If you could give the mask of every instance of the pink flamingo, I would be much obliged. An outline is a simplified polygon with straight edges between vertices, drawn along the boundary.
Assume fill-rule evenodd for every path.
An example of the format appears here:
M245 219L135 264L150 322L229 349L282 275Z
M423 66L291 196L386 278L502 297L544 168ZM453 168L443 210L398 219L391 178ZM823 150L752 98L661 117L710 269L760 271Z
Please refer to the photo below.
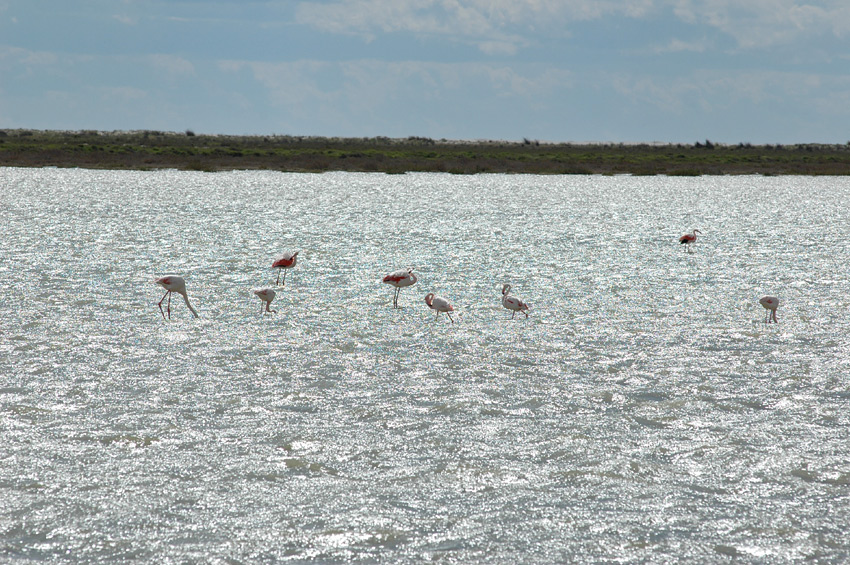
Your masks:
M778 323L776 316L776 312L779 305L779 298L772 296L763 296L759 301L762 306L767 310L765 321L765 323L770 323L772 319L773 323Z
M505 308L513 311L512 314L511 319L513 319L517 311L522 312L528 318L529 305L518 298L509 295L511 288L511 284L504 284L502 290L503 300L502 298L502 303Z
M425 297L425 301L429 308L438 311L435 317L435 321L438 317L440 312L446 312L451 322L453 322L450 312L454 310L453 306L444 298L435 296L434 293L428 293Z
M166 315L161 306L162 302L168 297L167 310L169 321L170 319L170 299L173 292L181 294L187 306L195 317L199 317L198 314L189 302L186 290L185 280L181 276L173 275L167 275L156 280L155 282L166 290L165 294L158 304L160 310L165 320Z
M277 313L277 310L271 310L270 307L271 302L275 299L276 293L273 289L269 288L263 288L261 289L254 290L254 294L260 298L261 302L261 312L264 316L266 312ZM265 306L265 310L263 310L263 305Z
M385 276L381 281L397 288L394 294L393 304L394 308L398 308L398 300L400 289L415 284L418 280L412 269L396 271Z
M691 249L690 245L696 241L697 237L697 233L701 234L702 233L699 229L694 229L691 233L683 234L679 239L680 244L686 244L689 252Z
M280 284L280 274L281 270L293 268L297 262L298 251L294 252L289 252L285 253L273 262L272 268L278 268L279 270L276 284ZM285 286L286 271L283 271L284 274L283 279L283 285Z

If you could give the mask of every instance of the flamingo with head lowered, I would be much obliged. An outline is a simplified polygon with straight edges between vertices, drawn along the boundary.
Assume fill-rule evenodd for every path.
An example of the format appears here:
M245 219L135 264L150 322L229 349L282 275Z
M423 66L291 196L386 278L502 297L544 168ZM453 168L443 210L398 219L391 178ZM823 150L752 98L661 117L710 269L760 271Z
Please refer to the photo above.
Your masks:
M766 314L765 323L769 323L771 322L778 323L776 316L776 312L778 308L779 304L779 298L772 296L763 296L759 301L762 306L767 310Z
M696 241L697 237L697 233L701 234L702 233L699 229L694 229L691 233L687 233L681 236L679 239L680 244L688 245L687 246L688 251L692 250L691 249L690 245Z
M283 269L283 284L285 286L286 271L284 269L292 269L296 264L299 251L285 253L273 262L272 268L276 268L280 270L278 272L277 283L275 284L280 284L280 273Z
M507 309L512 310L512 314L511 319L513 319L517 311L524 313L527 319L528 316L529 305L518 298L510 295L511 285L509 284L504 284L502 288L502 293L503 297L502 302L503 306Z
M454 310L453 306L446 299L434 295L434 293L428 293L425 297L425 302L429 307L437 312L435 320L438 318L440 312L446 312L451 322L453 322L450 312Z
M396 289L394 294L393 303L394 308L398 308L398 300L400 289L415 284L418 280L412 269L396 271L385 276L381 282L393 285Z
M195 317L199 317L198 314L189 302L186 290L185 280L181 276L175 275L167 275L158 279L154 282L166 290L165 294L158 304L160 310L165 320L166 315L161 306L166 297L168 297L167 310L169 321L170 319L170 300L172 292L176 292L182 296L187 306Z
M261 312L264 316L265 312L276 313L278 312L275 310L271 310L270 307L271 302L275 299L276 293L273 289L269 288L264 288L260 289L254 290L254 294L261 300ZM266 308L263 311L263 305Z

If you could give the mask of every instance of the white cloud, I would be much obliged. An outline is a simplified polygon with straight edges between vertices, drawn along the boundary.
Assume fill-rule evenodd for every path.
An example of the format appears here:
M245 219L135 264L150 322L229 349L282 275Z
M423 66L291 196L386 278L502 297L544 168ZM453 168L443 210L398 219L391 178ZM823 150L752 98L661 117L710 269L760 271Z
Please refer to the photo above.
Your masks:
M281 111L282 127L300 129L295 123L310 122L312 130L361 132L357 135L380 134L395 131L404 123L418 123L435 114L442 115L446 112L463 112L462 107L480 111L482 106L515 105L528 109L549 103L568 86L572 78L569 72L541 66L518 69L504 66L475 63L440 63L415 61L389 62L374 60L357 60L335 63L308 61L281 63L227 61L220 63L220 69L230 73L247 73L264 86L269 104ZM448 131L458 124L442 125L441 131ZM446 116L441 120L451 122L456 116Z
M301 2L296 11L298 23L331 33L359 35L370 41L379 33L410 33L428 36L437 36L453 41L474 45L483 52L490 54L510 54L534 42L536 33L543 29L559 35L567 35L565 26L572 22L597 19L607 15L618 15L634 18L643 16L653 9L653 0L466 0L338 0L330 3Z
M830 77L809 73L764 71L707 71L703 70L672 78L656 77L649 78L638 75L616 75L604 79L622 96L639 104L651 105L678 114L688 113L699 107L704 112L721 114L734 107L796 104L800 101L817 101L822 111L828 107L833 115L845 115L850 113L850 107L843 107L827 100L841 100L850 97L850 75ZM845 93L838 96L834 93Z
M137 21L136 19L129 16L121 15L112 15L113 19L123 24L128 25L136 25Z
M33 51L26 49L14 47L4 47L0 46L0 71L4 71L8 76L15 72L30 75L40 73L42 69L54 66L59 62L59 57L54 53L42 51Z
M154 68L160 70L173 77L186 76L195 76L195 68L191 62L181 57L167 54L153 54L145 57L144 60Z
M426 36L436 36L452 41L474 45L483 52L490 54L509 54L535 43L540 31L563 37L569 35L569 28L577 23L611 17L650 19L666 12L689 24L713 28L733 38L740 48L763 48L790 42L800 37L830 34L840 38L850 33L850 2L844 0L498 0L335 0L328 2L301 2L296 11L298 23L331 33L358 35L372 41L379 33L409 33Z
M657 54L687 52L694 52L701 53L706 51L709 45L705 39L690 41L675 38L670 40L667 45L654 48L653 52Z
M515 42L507 41L479 41L477 44L479 49L484 53L488 55L514 55L517 51L517 45Z
M806 36L833 35L840 38L850 33L850 4L845 0L668 0L676 16L686 23L708 25L734 38L741 48L763 48L790 42Z
M107 87L100 89L101 95L104 100L111 103L117 103L121 104L126 103L132 103L147 98L148 94L147 92L141 89L132 87Z
M278 63L239 61L227 60L219 62L219 68L223 71L230 73L237 73L243 71L249 71L255 80L264 86L272 103L281 106L296 106L322 100L326 101L335 96L334 91L319 86L319 75L331 66L330 63L315 61L282 62Z

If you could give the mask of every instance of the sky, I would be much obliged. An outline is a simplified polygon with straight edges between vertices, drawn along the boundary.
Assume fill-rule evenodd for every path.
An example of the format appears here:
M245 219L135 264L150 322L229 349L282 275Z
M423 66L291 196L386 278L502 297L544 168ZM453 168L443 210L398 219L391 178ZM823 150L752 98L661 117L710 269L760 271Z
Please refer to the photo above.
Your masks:
M846 143L850 141L850 0L321 0L317 1L185 0L0 0L0 128L67 130L153 130L238 135L296 135L342 137L429 137L435 139L563 142L768 143Z

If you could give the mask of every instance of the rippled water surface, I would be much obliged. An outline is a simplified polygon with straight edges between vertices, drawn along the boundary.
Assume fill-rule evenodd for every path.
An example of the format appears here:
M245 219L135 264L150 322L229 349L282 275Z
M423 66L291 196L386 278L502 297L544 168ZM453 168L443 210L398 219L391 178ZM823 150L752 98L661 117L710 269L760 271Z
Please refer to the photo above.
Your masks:
M614 562L840 562L850 559L850 349L848 317L850 178L521 176L141 172L0 169L2 307L0 319L0 560L47 562L404 562L493 563ZM253 288L275 284L272 261L285 250L302 251L273 305L280 313L262 316ZM194 320L182 300L172 301L172 321L164 321L156 305L164 292L152 282L166 273L182 274L200 318ZM420 282L401 291L398 311L383 274L413 267ZM530 317L512 319L499 300L503 282L531 306ZM428 310L422 298L431 291L455 303L454 323ZM779 324L767 325L757 299L767 293L780 297ZM695 227L703 232L690 254L676 240Z

